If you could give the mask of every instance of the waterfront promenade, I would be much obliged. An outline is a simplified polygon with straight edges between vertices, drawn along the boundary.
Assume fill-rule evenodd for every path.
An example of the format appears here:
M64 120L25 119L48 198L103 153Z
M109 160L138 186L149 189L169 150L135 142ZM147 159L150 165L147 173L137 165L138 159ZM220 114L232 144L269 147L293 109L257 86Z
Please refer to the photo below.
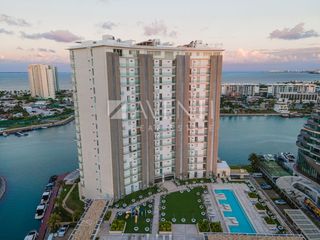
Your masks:
M6 181L4 177L0 176L0 201L4 195L6 191Z
M27 127L21 127L9 129L0 130L0 135L4 134L2 133L10 134L18 132L22 132L34 130L43 128L47 128L52 127L64 125L74 120L74 116L73 115L65 119L59 121L47 123L35 125L25 126Z

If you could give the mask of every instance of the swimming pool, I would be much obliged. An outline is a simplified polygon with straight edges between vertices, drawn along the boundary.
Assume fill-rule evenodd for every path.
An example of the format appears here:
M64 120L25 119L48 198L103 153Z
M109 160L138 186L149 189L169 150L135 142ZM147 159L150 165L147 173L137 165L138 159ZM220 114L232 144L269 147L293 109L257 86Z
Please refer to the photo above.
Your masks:
M228 189L218 189L220 190L215 190L213 191L217 194L224 194L225 198L226 199L219 199L217 198L218 203L221 205L225 204L230 206L230 210L226 205L226 209L221 208L222 211L225 218L231 218L229 219L235 218L238 223L237 222L234 226L228 222L226 222L227 225L231 233L256 233L251 223L243 209L241 205L233 191Z

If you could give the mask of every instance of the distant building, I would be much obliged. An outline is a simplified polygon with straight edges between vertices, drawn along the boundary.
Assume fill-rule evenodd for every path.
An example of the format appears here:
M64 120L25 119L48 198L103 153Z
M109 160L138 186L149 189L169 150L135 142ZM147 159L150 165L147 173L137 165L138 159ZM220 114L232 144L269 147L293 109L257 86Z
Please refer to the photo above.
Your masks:
M218 153L218 129L219 125L222 58L222 50L211 48L199 41L194 41L189 44L177 47L166 44L162 45L159 40L150 40L136 44L131 41L116 40L111 36L105 36L102 41L95 41L85 42L70 49L71 64L74 72L74 97L79 160L81 195L87 198L111 198L118 199L135 191L146 188L155 183L176 177L182 179L209 177L216 174Z
M320 108L317 108L311 115L311 116L307 121L301 131L299 135L296 143L298 147L298 155L297 164L298 170L306 176L320 183Z
M290 102L298 102L307 103L312 102L316 103L319 99L319 88L316 84L310 83L286 83L264 84L237 83L223 83L221 93L224 96L240 97L244 96L249 97L256 96L269 97L282 98L286 98Z
M28 70L29 82L31 94L32 97L46 98L50 98L54 99L56 96L56 91L58 91L57 70L57 68L53 66L41 64L31 64L33 65L29 65Z
M274 111L282 114L288 114L289 112L288 103L287 99L283 99L281 98L275 103L274 107Z

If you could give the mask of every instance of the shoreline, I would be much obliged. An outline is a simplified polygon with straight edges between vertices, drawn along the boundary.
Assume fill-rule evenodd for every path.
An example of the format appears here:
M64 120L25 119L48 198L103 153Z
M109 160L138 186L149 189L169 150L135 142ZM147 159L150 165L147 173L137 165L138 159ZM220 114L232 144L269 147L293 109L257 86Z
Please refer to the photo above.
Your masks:
M0 201L4 195L6 191L6 181L4 177L2 176L0 176Z
M18 132L23 132L35 130L39 129L44 128L54 127L64 125L74 120L74 115L72 115L65 119L54 122L35 125L33 125L22 127L15 128L9 129L5 129L0 131L0 135L7 134L12 134Z
M280 116L280 117L284 114L278 113L243 113L239 114L229 113L220 113L221 118L222 117L237 116L241 116L239 117L244 116ZM303 116L301 117L287 117L290 118L301 118L306 117L311 115L309 114L303 114Z

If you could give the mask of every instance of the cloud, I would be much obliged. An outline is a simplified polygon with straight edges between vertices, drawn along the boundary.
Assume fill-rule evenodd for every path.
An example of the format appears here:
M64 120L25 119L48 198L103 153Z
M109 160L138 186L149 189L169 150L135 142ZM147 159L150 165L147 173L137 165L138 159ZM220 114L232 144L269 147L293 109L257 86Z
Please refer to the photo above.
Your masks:
M177 37L177 32L175 31L169 31L167 25L162 21L155 20L155 21L148 25L145 25L144 28L144 35L149 36L156 36L156 35L172 37L173 38Z
M38 49L31 48L25 49L19 46L16 48L17 50L26 51L32 52L36 51L44 53L56 53L56 51L52 49L44 48L36 48Z
M31 26L31 24L25 20L20 18L16 18L12 16L4 15L6 14L1 14L0 17L0 22L3 22L9 25L13 26L17 26L24 27Z
M52 40L58 42L74 42L74 41L82 39L82 37L76 35L67 30L53 30L53 31L41 33L35 33L31 34L23 32L21 32L21 36L22 38L33 39L45 39Z
M0 34L2 34L11 35L15 33L12 31L7 30L3 28L0 28Z
M240 48L234 51L226 51L224 54L224 58L225 62L230 63L241 63L239 64L247 63L278 63L301 62L299 63L308 62L316 62L320 60L320 47L313 47L309 48L285 49L280 49L266 50L262 49L258 50L248 50Z
M111 21L107 21L103 23L102 22L101 26L103 29L112 30L115 26L116 28L117 24Z
M277 29L278 30L275 30L269 34L269 38L274 39L292 40L296 40L301 39L315 37L319 37L319 34L314 30L313 29L307 30L304 29L304 23L300 23L298 24L292 28L285 28L281 30Z
M56 51L52 49L42 48L40 48L36 49L40 52L46 52L51 53L55 53Z

